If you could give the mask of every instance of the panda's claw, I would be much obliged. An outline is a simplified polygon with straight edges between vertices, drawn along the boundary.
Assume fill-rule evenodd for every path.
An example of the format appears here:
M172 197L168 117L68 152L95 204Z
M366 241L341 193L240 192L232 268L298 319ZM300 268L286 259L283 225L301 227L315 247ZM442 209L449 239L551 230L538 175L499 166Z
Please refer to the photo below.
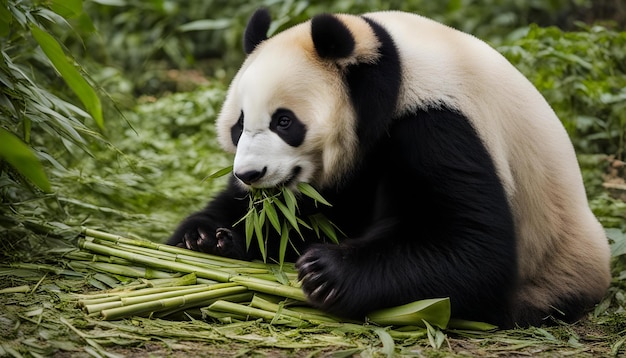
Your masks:
M325 305L330 305L334 303L336 298L337 290L336 288L332 288L329 293L325 296L324 300L323 300Z
M296 263L296 267L298 270L298 277L302 284L301 286L310 303L319 308L332 312L334 311L341 312L342 308L340 303L344 294L348 288L344 278L339 275L344 270L339 266L343 264L343 255L341 249L337 246L317 245L310 248L305 254L300 257Z

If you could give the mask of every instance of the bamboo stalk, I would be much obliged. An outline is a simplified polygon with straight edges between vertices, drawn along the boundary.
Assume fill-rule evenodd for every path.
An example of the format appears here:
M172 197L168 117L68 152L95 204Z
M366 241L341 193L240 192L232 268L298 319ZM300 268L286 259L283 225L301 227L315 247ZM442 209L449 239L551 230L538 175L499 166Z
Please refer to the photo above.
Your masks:
M74 261L74 260L69 262L69 266L78 271L89 268L99 272L110 274L114 274L128 277L152 279L155 278L173 278L177 275L174 273L157 270L147 267L123 265L101 262Z
M209 306L209 310L231 313L241 316L250 317L261 318L267 321L278 324L283 324L300 326L305 324L305 322L296 318L291 317L284 315L279 315L275 312L268 311L261 309L222 300L219 300Z
M136 296L130 297L122 297L121 300L124 306L136 304L148 301L191 294L192 293L203 292L207 292L225 288L241 286L235 283L230 282L228 283L221 283L209 286L201 285L198 287L194 287L183 290L177 291L173 291L162 293L156 293L145 295Z
M250 305L253 307L277 313L302 320L317 324L324 323L338 323L339 321L330 317L326 315L322 312L313 313L301 312L294 311L284 307L283 305L268 301L255 294L252 299Z
M130 239L125 237L87 228L83 228L82 232L84 236L88 237L88 236L109 241L123 243L143 247L150 248L169 253L191 256L233 264L240 266L249 267L265 268L268 266L263 263L245 261L218 256L169 245L154 243L149 241Z
M84 251L77 250L67 253L62 257L67 258L73 260L95 262L104 262L117 264L124 265L132 264L130 261L115 257L100 255L95 254Z
M253 292L247 291L246 292L230 295L220 297L203 302L203 306L201 310L204 314L204 309L213 303L218 300L225 300L225 301L238 303L243 302L250 302L253 296ZM185 309L177 308L173 308L159 311L154 313L152 317L160 318L169 316L178 312Z
M301 289L293 286L288 286L275 282L251 277L241 276L234 276L229 279L233 282L236 282L247 287L251 290L293 299L304 302L307 301L306 297Z
M170 287L167 291L161 292L151 292L143 294L138 294L131 296L119 296L112 300L87 304L84 305L84 309L89 313L93 313L112 308L126 306L173 297L182 296L200 292L206 292L222 288L238 286L234 283L224 283L211 286L203 285L186 286L179 290L173 290Z
M236 314L231 312L224 312L212 310L205 307L206 308L201 308L201 312L205 315L209 317L217 320L222 323L230 324L239 321L247 321L249 316Z
M173 297L135 304L129 306L125 306L102 310L101 314L104 320L115 320L131 316L145 313L154 312L166 309L179 308L187 308L202 305L202 303L215 298L221 297L243 292L247 290L244 286L235 286L204 292L194 293L182 296Z
M79 299L78 303L80 306L84 306L114 301L120 301L124 297L130 297L139 296L162 293L173 291L179 291L199 286L206 287L209 285L189 285L191 286L169 287L146 288L134 291L129 292L125 292L113 293L107 295L106 297L88 298Z
M145 256L113 247L98 244L84 239L79 239L79 247L101 254L115 256L137 263L156 268L189 273L194 272L199 277L211 279L221 282L227 282L231 276L231 274L218 270L205 268L183 263L165 260L154 257Z

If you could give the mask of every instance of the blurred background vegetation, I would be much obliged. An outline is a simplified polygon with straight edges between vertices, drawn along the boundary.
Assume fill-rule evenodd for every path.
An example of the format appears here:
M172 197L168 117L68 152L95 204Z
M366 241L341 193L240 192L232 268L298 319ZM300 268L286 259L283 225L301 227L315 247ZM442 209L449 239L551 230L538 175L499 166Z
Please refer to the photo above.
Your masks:
M473 34L495 46L535 84L553 106L567 128L579 154L591 205L615 241L625 241L624 160L626 115L626 5L623 0L459 0L439 1L417 0L303 0L279 1L220 0L208 1L138 0L0 0L0 224L0 256L16 255L21 259L34 259L45 254L46 238L75 236L81 224L163 241L182 218L202 206L224 182L204 180L210 173L229 164L230 158L221 152L214 139L213 124L229 81L242 62L241 37L248 16L261 5L270 8L274 19L270 32L279 31L321 12L361 12L390 9L413 11Z

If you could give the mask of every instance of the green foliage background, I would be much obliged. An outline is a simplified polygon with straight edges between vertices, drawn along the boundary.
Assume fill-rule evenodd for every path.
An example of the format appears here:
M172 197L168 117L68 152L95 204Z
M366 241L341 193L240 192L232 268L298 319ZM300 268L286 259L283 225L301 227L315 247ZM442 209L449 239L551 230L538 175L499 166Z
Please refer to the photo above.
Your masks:
M605 189L603 182L624 179L624 168L612 159L624 160L626 119L626 6L621 0L564 0L538 1L494 0L455 0L445 1L407 0L229 1L119 0L0 0L0 259L4 262L24 261L43 262L54 238L73 240L82 224L140 236L163 242L178 222L192 211L200 208L224 184L224 180L204 180L209 174L230 164L231 158L220 150L215 140L213 122L223 100L226 86L242 61L241 38L247 18L258 6L270 7L274 20L270 32L275 32L322 12L361 12L394 9L417 12L473 34L495 46L537 86L561 118L579 154L591 206L608 231L613 244L615 281L597 316L612 319L626 308L626 234L626 203L613 191Z

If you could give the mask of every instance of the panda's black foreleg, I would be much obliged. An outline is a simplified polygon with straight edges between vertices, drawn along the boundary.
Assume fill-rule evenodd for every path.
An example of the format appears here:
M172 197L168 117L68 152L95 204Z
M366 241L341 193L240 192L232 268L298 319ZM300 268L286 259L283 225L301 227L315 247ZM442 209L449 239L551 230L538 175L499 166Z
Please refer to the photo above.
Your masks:
M317 244L309 247L296 263L303 290L312 304L321 309L341 317L361 319L371 310L391 305L403 300L402 294L392 292L402 285L402 270L407 262L397 251L399 246L383 246L387 239L396 235L396 219L387 218L378 221L361 237L347 240L338 244ZM398 260L388 260L395 256Z
M221 256L239 259L252 259L250 252L246 249L243 225L232 226L247 213L248 203L246 193L235 184L234 180L231 180L228 187L223 191L202 210L192 214L179 225L167 242L168 245L176 246Z
M459 231L451 235L453 240L442 237L429 240L403 240L402 237L428 235L424 232L408 231L400 225L389 227L388 223L378 222L362 237L345 240L339 244L320 244L309 247L296 263L303 291L312 305L337 316L360 320L366 319L367 314L375 310L404 304L423 299L450 297L454 317L487 322L505 327L508 321L509 295L515 283L515 259L513 255L498 247L498 240L487 232Z

